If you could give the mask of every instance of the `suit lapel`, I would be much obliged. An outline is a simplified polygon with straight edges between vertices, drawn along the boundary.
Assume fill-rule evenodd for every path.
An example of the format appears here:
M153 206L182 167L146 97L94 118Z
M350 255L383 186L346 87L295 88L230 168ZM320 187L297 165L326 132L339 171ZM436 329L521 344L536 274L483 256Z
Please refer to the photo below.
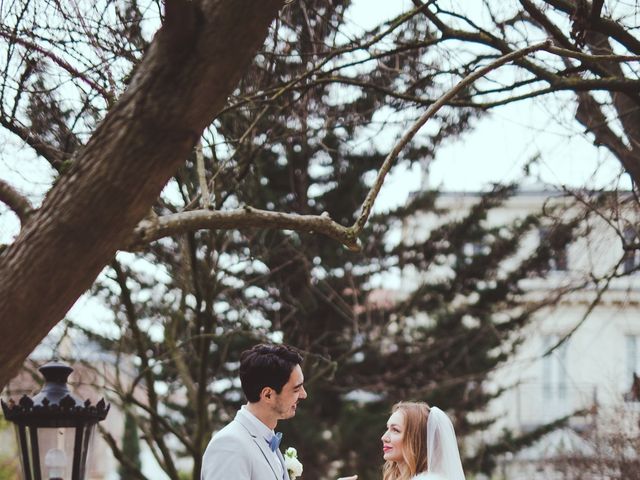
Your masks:
M277 480L282 480L282 478L279 474L279 469L275 459L266 441L257 432L253 431L251 423L245 420L241 414L237 414L235 418L248 432L257 446L271 469ZM278 451L279 456L281 456L280 452Z
M276 463L277 459L274 459L274 456L269 447L267 443L261 438L258 436L253 438L254 441L262 451L263 455L267 461L277 479L280 480L284 477L280 476L281 469L279 467ZM284 468L283 463L281 468ZM278 454L280 453L278 450Z

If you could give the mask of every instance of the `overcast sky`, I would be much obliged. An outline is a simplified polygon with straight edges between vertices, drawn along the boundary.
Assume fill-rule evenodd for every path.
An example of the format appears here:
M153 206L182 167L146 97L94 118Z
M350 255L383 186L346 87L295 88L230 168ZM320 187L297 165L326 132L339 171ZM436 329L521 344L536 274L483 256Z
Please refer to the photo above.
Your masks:
M560 95L516 103L493 110L475 124L475 128L439 148L429 170L427 185L449 191L479 191L496 182L518 180L522 178L524 164L536 156L538 160L531 168L531 178L528 182L531 187L557 186L602 188L615 186L620 174L620 164L604 149L595 147L589 137L583 134L581 126L573 119L575 108L571 92ZM367 30L378 24L381 18L390 18L405 10L411 9L413 4L410 0L358 0L352 8L350 18ZM404 202L409 192L418 189L425 180L417 166L410 172L402 171L386 181L376 209L384 209ZM465 2L465 11L476 9L472 14L477 22L483 15L481 2ZM625 178L619 188L630 188L630 182Z

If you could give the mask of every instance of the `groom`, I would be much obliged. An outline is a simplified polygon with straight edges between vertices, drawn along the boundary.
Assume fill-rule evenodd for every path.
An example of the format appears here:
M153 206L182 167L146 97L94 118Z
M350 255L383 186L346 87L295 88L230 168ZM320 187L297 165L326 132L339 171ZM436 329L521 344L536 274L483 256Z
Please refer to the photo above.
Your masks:
M284 465L284 458L279 449L280 435L274 432L278 421L290 418L295 415L298 402L306 398L307 394L304 388L304 378L301 368L302 356L288 346L259 344L241 354L240 378L243 391L248 401L237 413L234 420L213 436L204 453L201 480L290 480Z

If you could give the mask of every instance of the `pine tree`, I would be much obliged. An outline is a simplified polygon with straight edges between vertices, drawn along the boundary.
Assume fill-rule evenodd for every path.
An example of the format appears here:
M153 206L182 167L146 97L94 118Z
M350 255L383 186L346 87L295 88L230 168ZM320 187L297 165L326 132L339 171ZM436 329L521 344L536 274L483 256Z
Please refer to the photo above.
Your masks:
M122 453L128 464L121 463L118 469L118 473L121 479L124 480L131 478L131 466L140 471L142 465L140 456L141 452L135 415L128 411L125 414L124 432L122 439Z

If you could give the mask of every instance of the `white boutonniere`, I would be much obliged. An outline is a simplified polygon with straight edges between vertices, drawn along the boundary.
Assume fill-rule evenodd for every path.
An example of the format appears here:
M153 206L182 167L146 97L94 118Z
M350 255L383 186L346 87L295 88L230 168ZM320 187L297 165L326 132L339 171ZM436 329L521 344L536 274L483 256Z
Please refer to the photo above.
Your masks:
M285 463L285 467L291 480L294 480L302 474L303 470L303 466L297 458L297 451L294 447L290 447L286 449L284 456Z

